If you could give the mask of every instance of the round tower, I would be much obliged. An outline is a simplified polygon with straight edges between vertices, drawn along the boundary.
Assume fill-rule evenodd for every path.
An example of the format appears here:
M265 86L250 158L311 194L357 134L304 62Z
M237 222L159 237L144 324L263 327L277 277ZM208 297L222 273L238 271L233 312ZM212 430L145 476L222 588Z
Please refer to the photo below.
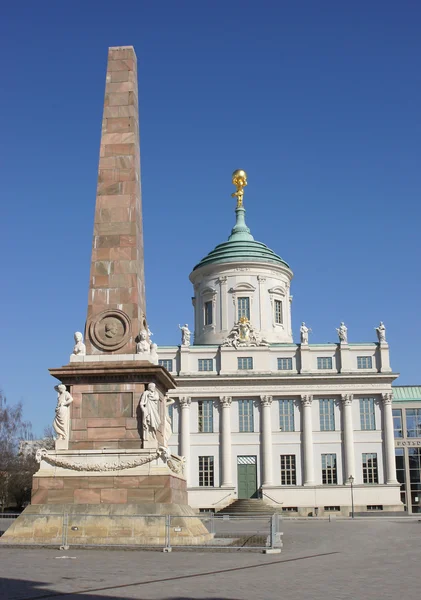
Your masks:
M263 243L255 240L245 222L245 209L243 205L244 188L247 184L246 171L238 170L233 173L233 183L237 190L231 195L237 198L236 215L236 222L227 241L217 246L195 266L189 277L194 287L193 303L195 316L194 331L194 345L211 345L223 343L234 326L241 320L247 319L254 330L265 343L292 343L290 284L293 274L288 264Z

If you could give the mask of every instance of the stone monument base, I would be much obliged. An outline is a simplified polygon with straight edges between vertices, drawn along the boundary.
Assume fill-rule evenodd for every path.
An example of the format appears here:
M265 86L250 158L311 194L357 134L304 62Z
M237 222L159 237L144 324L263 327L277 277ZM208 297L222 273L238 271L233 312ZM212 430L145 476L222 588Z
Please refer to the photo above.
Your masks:
M164 449L50 450L40 450L36 453L41 467L33 478L32 502L4 534L0 540L3 544L104 545L131 545L166 546L168 524L167 515L171 515L172 545L188 545L205 543L213 537L187 503L186 479L183 474L183 460Z
M141 503L137 504L102 504L94 506L90 504L66 504L32 505L26 508L20 516L5 533L0 540L2 544L76 546L98 545L113 546L117 545L132 546L158 546L163 547L167 545L167 524L166 515L171 515L170 540L171 546L191 545L202 545L213 539L213 534L209 533L205 526L188 505L171 504Z

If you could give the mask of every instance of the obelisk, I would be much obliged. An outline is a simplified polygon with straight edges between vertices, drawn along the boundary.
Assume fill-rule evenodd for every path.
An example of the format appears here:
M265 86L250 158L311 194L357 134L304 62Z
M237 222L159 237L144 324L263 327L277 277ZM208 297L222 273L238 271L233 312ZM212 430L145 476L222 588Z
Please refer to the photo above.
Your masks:
M141 329L147 330L145 311L144 259L140 170L138 91L136 54L132 46L109 48L108 55L96 202L85 340L88 354L108 353L135 354L135 339Z
M84 346L79 331L74 338L78 341L67 365L49 371L60 382L54 421L60 424L54 450L40 449L36 454L41 466L33 477L32 502L1 538L0 543L115 544L166 544L168 533L166 514L179 516L178 525L184 541L198 544L213 537L189 508L183 457L176 456L166 447L168 422L166 394L177 385L168 371L157 363L156 349L153 357L145 315L145 296L140 174L139 128L136 59L133 47L109 48L101 142L87 318ZM139 334L139 348L135 343Z

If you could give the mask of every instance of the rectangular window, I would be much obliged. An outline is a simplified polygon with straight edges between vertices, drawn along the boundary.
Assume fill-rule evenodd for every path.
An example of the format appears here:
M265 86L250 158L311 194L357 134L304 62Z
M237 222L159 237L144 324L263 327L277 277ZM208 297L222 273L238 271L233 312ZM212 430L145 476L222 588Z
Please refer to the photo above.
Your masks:
M202 400L198 402L198 431L201 433L213 433L213 400Z
M402 410L400 409L393 409L392 411L393 415L394 429L394 437L397 438L402 438L403 436L402 419Z
M199 456L199 487L214 487L214 456Z
M327 370L332 369L332 357L318 357L317 360L317 368L321 370Z
M374 398L360 398L360 416L361 430L375 430L375 419L374 402Z
M241 370L252 370L253 368L253 358L251 357L238 357L238 369Z
M292 358L278 358L277 361L278 366L278 370L292 370Z
M324 511L329 512L340 512L341 508L340 506L324 506Z
M246 317L249 321L250 319L250 298L248 297L239 297L238 300L238 322L242 317Z
M213 322L213 305L212 301L206 301L204 305L204 321L205 326L207 325L211 325Z
M199 372L206 371L213 371L213 359L199 359L198 362L198 368Z
M239 414L239 432L254 432L254 421L253 404L253 400L249 399L244 400L238 400Z
M360 369L371 369L372 367L372 357L370 356L358 356L357 359L357 368Z
M281 455L281 485L296 485L296 468L295 455Z
M337 485L337 475L336 458L336 454L321 454L322 466L322 483L326 485Z
M279 426L281 431L290 432L294 431L294 401L291 399L279 399L279 416L280 422Z
M275 323L278 324L282 324L283 322L283 310L282 301L280 300L275 300L274 304L275 314Z
M378 483L377 453L363 453L362 456L363 480L363 483Z
M406 411L406 419L407 437L415 437L417 438L421 437L421 408L415 408L411 409L407 408Z
M172 372L173 370L173 360L171 359L159 359L158 364L164 367L167 371Z
M376 511L383 510L383 505L367 505L367 511Z
M320 427L320 431L335 431L334 406L334 399L319 399L319 405Z

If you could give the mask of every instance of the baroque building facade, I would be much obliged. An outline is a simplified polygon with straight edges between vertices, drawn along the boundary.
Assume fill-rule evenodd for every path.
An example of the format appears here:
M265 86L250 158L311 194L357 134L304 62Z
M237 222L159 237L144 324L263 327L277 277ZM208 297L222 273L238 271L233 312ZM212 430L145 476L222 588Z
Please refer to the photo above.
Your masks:
M399 511L404 509L396 474L394 429L392 409L392 384L398 375L392 371L383 323L377 329L378 342L348 343L346 325L338 326L339 343L308 343L309 329L302 323L299 343L293 342L290 287L293 274L289 265L263 243L254 240L245 222L242 190L247 183L244 171L237 171L232 178L237 190L236 223L227 241L219 245L197 264L189 276L194 290L194 342L190 344L190 332L186 324L182 329L181 346L160 346L159 361L175 378L178 387L171 394L176 400L169 413L172 421L171 451L186 457L189 504L196 509L217 511L239 498L262 498L286 512L302 514L349 513L353 504L356 512L379 510Z

